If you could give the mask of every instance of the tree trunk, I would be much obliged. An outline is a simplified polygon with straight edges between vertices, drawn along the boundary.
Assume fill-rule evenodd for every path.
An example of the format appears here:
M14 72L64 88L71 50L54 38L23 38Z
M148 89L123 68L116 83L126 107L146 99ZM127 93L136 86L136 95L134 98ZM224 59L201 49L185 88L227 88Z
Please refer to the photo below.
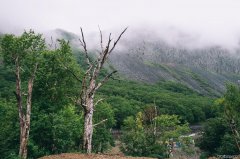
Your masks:
M29 137L29 126L26 124L25 123L23 128L22 129L22 133L21 131L20 137L20 139L21 137L20 142L19 157L23 159L26 159L27 157L27 145Z
M26 146L27 144L26 131L25 116L23 112L22 102L21 87L20 69L18 57L17 57L15 61L16 68L15 72L16 80L16 96L18 108L19 117L20 131L20 141L19 156L20 158L24 158L25 159L27 156L27 150Z
M18 58L16 58L16 73L15 71L16 77L16 96L18 107L19 114L20 130L20 141L19 156L20 158L25 159L27 158L27 147L29 136L30 126L31 108L32 102L31 104L32 98L32 93L34 77L37 67L37 63L35 66L33 73L28 82L28 90L27 101L26 110L26 114L23 113L22 101L21 88L21 87L20 68L18 60Z
M31 108L32 89L33 85L33 77L29 79L28 84L28 88L27 105L26 116L23 117L23 124L21 126L20 131L21 129L20 136L20 142L19 155L22 159L26 159L27 157L27 146L29 137L30 125Z
M83 147L87 154L91 153L92 149L92 142L93 126L92 120L93 116L93 105L94 107L93 99L93 95L91 98L87 99L86 103L86 107L87 107L85 112L84 113L84 140L83 138L84 142L84 143Z
M91 153L92 147L91 148L92 139L93 125L92 123L93 111L91 111L86 113L85 112L84 121L84 149L86 152L87 153Z

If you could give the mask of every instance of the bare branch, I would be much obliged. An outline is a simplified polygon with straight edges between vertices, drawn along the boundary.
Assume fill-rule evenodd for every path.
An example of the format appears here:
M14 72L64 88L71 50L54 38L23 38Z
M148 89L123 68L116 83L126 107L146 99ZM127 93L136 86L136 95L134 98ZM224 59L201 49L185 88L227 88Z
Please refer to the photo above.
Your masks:
M100 98L102 99L100 99L93 105L95 106L100 102L104 100L105 99Z
M95 88L94 91L95 91L100 88L103 84L107 82L110 77L115 73L118 72L116 70L114 71L109 74L100 82L98 84Z
M81 100L78 98L77 98L74 103L79 106L81 105Z
M121 33L118 38L114 43L113 46L109 52L109 54L113 51L116 45L121 38L121 37L125 32L128 28L127 26Z
M87 61L88 66L89 64L89 68L92 64L90 62L88 54L87 47L84 36L82 28L80 27L82 39L79 39L80 42L84 50L86 59Z
M84 45L81 39L79 37L79 41L82 47Z
M105 119L101 121L96 124L93 125L93 127L94 127L107 121L109 119Z
M82 86L81 87L82 89L80 95L81 101L82 106L83 104L83 99L85 98L87 86L86 85L86 78L90 76L89 72L91 71L93 65L90 65L90 66L86 72L85 72L82 82Z
M103 65L110 54L114 49L118 42L121 38L122 35L126 32L127 28L125 28L121 33L117 39L114 43L111 49L110 48L110 52L109 50L112 39L111 36L111 32L109 35L108 42L104 51L103 52L102 58L99 60L101 61L99 67L100 70L103 66Z
M104 52L103 45L103 39L102 32L99 26L98 25L100 36L100 43L102 52L100 52L100 56L101 54L102 53Z
M82 39L82 43L85 48L83 49L88 50L86 48L86 44L83 32L82 28L80 27Z
M110 45L112 40L111 38L111 34L110 32L108 42L104 51L103 52L103 53L99 67L99 69L101 69L108 56L109 52Z

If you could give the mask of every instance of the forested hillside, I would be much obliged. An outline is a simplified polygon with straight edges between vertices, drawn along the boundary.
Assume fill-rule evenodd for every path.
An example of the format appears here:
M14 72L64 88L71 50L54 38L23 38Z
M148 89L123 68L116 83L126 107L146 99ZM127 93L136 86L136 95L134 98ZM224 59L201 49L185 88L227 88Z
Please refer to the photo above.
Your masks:
M170 45L160 39L152 41L146 41L139 39L134 39L131 41L124 43L126 49L125 51L121 51L112 56L111 60L113 65L118 69L120 73L131 79L150 83L154 83L163 80L167 81L169 80L178 82L188 86L189 87L202 94L213 96L214 95L219 96L226 90L224 89L226 82L230 81L236 83L240 79L239 72L239 52L236 50L228 50L217 46L213 46L196 48L192 48Z
M150 56L146 56L152 51L145 51L139 55L135 51L125 54L121 54L117 51L112 58L112 63L107 63L99 75L102 77L106 76L113 68L120 72L108 81L105 85L98 90L96 94L95 100L104 99L95 107L93 119L94 126L92 146L94 152L105 152L114 146L113 130L117 130L122 132L121 143L122 141L121 149L125 154L135 156L168 157L169 148L165 144L171 140L177 142L181 142L184 153L188 155L196 155L196 151L192 147L191 138L180 137L190 133L189 125L207 123L204 128L207 134L211 128L213 132L218 131L213 127L209 127L209 125L223 121L223 126L227 127L223 119L215 121L222 116L222 109L223 102L215 102L217 95L221 95L222 90L214 88L222 86L225 81L236 81L238 76L237 68L227 67L222 69L220 74L216 69L218 64L209 64L204 70L200 63L181 61L185 58L200 59L185 52L180 59L178 50L168 52L162 51L158 56L154 53ZM38 70L37 70L33 88L31 122L30 136L28 144L28 158L38 158L46 155L63 153L68 152L83 152L83 141L84 113L83 108L77 104L77 100L82 88L82 83L81 79L87 69L85 57L83 51L78 49L74 43L71 48L72 35L67 33L60 37L71 41L58 40L56 49L47 48L40 57ZM17 158L19 149L19 128L18 109L15 94L16 78L12 66L3 61L7 56L1 48L0 67L0 118L1 122L0 139L0 154L1 158ZM222 142L227 138L231 139L230 143L234 148L233 152L228 149L233 155L237 150L228 129L224 130L223 134L217 138L223 143L217 143L213 138L213 144L218 150L207 149L208 136L203 135L202 140L198 142L199 147L206 152L205 156L217 153L225 153L224 148L218 146L227 146ZM23 97L27 96L28 60L26 57L26 65L22 65L21 70ZM136 76L139 72L147 75L146 78L154 78L154 80L141 80L142 76ZM163 72L163 74L154 74L152 70ZM94 52L90 58L92 61L96 58ZM234 75L224 76L228 71ZM128 68L129 72L125 73L125 68ZM215 53L209 53L214 57ZM197 70L202 70L199 72L193 72ZM197 84L195 87L190 84ZM210 74L215 76L205 76ZM162 48L161 44L158 48ZM176 62L176 66L172 64ZM27 102L24 98L23 102ZM207 77L209 80L205 81Z
M234 0L121 0L21 0L1 0L0 7L0 159L155 159L195 159L240 158L240 17L240 1Z
M119 74L127 79L149 83L156 83L160 81L173 81L185 85L201 94L211 96L221 96L225 90L225 83L230 82L237 83L240 78L239 73L240 60L239 49L231 49L233 50L226 49L220 46L212 45L204 47L189 48L185 46L169 44L157 35L151 35L151 38L147 38L139 32L138 38L131 38L121 41L121 49L118 50L111 56L109 65L117 69ZM64 38L70 40L74 48L79 48L79 45L77 35L67 31L58 29L58 30L53 31L58 38Z

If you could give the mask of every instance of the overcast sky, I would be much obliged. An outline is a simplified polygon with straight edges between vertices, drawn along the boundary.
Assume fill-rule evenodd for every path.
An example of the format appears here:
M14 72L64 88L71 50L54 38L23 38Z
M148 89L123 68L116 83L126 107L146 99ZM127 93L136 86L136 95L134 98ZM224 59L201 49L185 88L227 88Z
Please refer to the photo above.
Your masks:
M6 31L26 28L24 29L32 28L39 31L44 31L57 28L61 28L72 32L79 33L79 27L81 26L86 30L90 32L98 29L99 24L103 30L121 29L129 25L129 32L133 32L140 28L146 28L149 30L156 30L163 36L168 36L169 40L174 40L175 36L182 36L191 35L193 39L202 39L199 41L213 42L221 44L234 45L238 43L240 35L240 0L84 0L4 0L0 0L0 30Z

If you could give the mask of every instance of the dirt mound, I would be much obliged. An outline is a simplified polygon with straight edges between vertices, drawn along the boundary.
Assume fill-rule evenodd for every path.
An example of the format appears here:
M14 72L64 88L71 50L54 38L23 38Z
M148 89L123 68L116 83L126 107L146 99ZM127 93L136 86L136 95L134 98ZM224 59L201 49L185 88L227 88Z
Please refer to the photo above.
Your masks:
M67 153L62 153L64 154L53 155L42 157L38 159L153 159L155 158L139 157L128 157L120 155L112 155L96 154L88 154L90 155L85 154L81 154Z

